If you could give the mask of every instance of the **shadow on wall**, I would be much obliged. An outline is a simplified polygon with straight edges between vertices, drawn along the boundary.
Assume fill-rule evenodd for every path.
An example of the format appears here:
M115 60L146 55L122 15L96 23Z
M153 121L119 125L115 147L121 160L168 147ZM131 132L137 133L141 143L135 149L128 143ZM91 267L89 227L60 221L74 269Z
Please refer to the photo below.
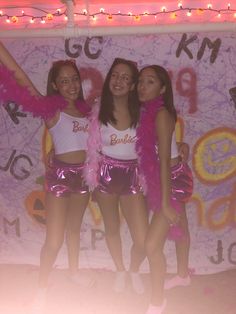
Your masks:
M236 108L236 87L233 87L229 89L229 93L231 97L231 99L232 99L234 103L234 107Z

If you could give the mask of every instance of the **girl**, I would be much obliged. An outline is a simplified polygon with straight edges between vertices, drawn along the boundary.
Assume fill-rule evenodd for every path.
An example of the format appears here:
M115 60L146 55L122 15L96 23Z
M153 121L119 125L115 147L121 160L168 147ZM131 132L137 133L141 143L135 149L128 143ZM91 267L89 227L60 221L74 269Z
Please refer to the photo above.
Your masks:
M107 245L116 268L116 274L113 288L116 292L120 292L124 291L126 284L126 271L122 255L122 246L120 232L120 219L119 206L128 225L133 243L131 250L130 264L129 269L134 290L138 293L143 293L144 291L142 282L138 272L141 262L145 259L144 242L148 226L148 218L143 195L139 180L137 156L135 149L136 135L136 128L139 117L139 104L135 88L138 75L138 71L136 66L132 61L116 58L113 63L105 79L101 97L101 106L96 108L92 116L90 132L88 144L88 166L87 181L91 188L95 189L94 194L100 208L103 217L105 229L105 233Z
M1 75L3 87L1 90L1 99L9 100L10 99L23 106L23 109L43 118L46 126L52 138L55 155L50 165L47 167L45 176L46 204L47 215L46 224L46 238L40 254L39 289L33 305L33 313L40 312L44 306L49 275L58 253L63 243L65 232L67 241L69 268L69 276L71 280L84 286L90 286L93 282L92 278L83 277L78 271L78 266L80 235L80 230L82 221L89 199L89 190L83 179L83 175L85 164L87 145L86 143L88 134L88 121L87 117L90 109L84 102L80 74L75 62L68 60L63 60L53 63L48 75L47 94L51 97L42 97L23 71L18 65L2 44L0 42L0 60L3 65L13 72L18 84L14 80L9 71L1 65Z
M166 268L165 257L163 251L165 242L168 235L175 239L180 238L184 239L187 229L187 221L184 204L192 194L193 183L191 171L187 164L182 162L178 152L174 134L176 118L176 112L173 102L173 95L171 83L169 76L166 70L160 66L152 65L141 70L137 86L138 95L142 105L140 124L137 130L137 141L136 145L139 157L140 167L140 171L144 175L148 209L153 212L153 214L147 234L145 245L150 268L152 289L151 302L147 310L146 314L162 314L166 306L166 301L164 298L164 280Z

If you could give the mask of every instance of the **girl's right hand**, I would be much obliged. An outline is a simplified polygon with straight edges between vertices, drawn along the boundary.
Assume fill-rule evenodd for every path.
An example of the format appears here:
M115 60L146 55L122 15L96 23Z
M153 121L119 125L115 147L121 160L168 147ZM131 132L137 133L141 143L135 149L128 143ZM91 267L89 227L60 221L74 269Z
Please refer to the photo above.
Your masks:
M188 144L184 142L177 142L178 151L180 156L181 156L183 162L187 162L189 157L189 153L190 149Z

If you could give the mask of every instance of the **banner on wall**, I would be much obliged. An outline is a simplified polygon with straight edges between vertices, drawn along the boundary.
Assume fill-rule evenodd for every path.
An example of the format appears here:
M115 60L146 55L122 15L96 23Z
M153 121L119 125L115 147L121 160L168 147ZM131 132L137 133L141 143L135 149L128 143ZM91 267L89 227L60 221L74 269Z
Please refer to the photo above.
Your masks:
M232 43L235 39L235 33L203 33L199 34L184 34L80 38L67 40L57 39L4 40L6 46L43 95L46 89L47 74L52 62L59 59L74 58L81 72L86 100L91 103L99 97L104 78L114 58L122 57L136 61L140 69L149 64L160 64L167 68L171 76L174 89L175 104L178 111L177 138L189 143L191 151L189 163L193 170L194 178L194 194L186 206L191 237L190 266L199 274L219 272L236 266L236 135L235 126L236 116L234 99L229 91L236 86L236 70L235 47ZM0 151L0 182L1 186L0 203L0 263L10 263L39 264L39 252L44 240L45 232L45 194L43 190L44 174L44 156L49 145L49 139L41 120L21 111L20 107L14 103L8 103L0 107ZM80 267L114 269L105 243L103 223L97 203L90 201L83 223L81 235L81 248ZM124 244L123 251L128 266L131 241L127 227L122 217L121 232ZM173 272L176 268L176 261L174 243L168 242L165 248L167 257L168 271ZM67 267L66 249L64 246L57 259L57 267ZM146 271L148 266L146 260L141 268Z

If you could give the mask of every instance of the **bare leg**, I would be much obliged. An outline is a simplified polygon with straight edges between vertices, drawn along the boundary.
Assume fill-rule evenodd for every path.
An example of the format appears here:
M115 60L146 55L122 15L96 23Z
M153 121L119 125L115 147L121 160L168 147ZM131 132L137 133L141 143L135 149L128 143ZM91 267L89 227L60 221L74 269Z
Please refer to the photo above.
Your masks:
M46 237L45 242L41 250L40 261L39 284L39 288L44 288L47 286L49 274L50 274L51 270L57 256L58 252L61 247L64 240L64 235L66 223L67 211L68 203L70 198L59 198L49 193L48 193L46 197L47 220L46 221Z
M143 194L139 193L139 194L123 196L121 197L120 202L122 211L128 225L130 233L132 238L133 244L131 250L130 268L129 268L131 272L138 272L140 265L144 259L146 255L144 246L145 240L147 234L148 226L148 215Z
M191 280L189 275L188 262L189 258L190 240L190 236L188 228L188 223L185 208L183 204L183 209L180 216L180 220L179 224L182 229L184 234L183 238L180 239L175 242L176 253L177 261L177 275L165 280L165 290L168 290L178 286L186 286L190 285Z
M133 243L131 249L130 264L129 271L131 282L133 289L136 293L140 294L144 293L144 287L142 279L138 271L141 263L142 263L146 255L145 252L145 239L147 234L148 224L148 215L144 199L143 194L139 193L139 194L123 196L120 199L120 203L123 214L128 225L131 236Z
M164 296L164 279L166 271L166 261L163 250L164 250L164 246L167 235L169 228L169 224L164 216L161 212L153 215L146 239L146 250L149 263L150 267L151 279L152 292L151 297L151 304L155 306L159 306L163 304Z
M190 236L188 226L188 221L187 219L185 207L184 207L180 217L180 225L183 230L184 234L184 238L180 240L175 243L176 248L177 264L177 274L181 277L187 277L189 274L188 266L189 260L190 239Z
M68 210L67 223L67 230L66 235L68 254L68 261L69 265L70 275L75 275L78 270L78 265L80 245L80 232L82 221L89 199L89 194L88 193L84 194L72 194L70 197L70 202Z
M106 242L110 253L116 267L117 271L121 272L125 270L125 267L123 262L122 247L120 233L120 223L119 202L119 198L115 195L102 193L96 190L96 199L102 214L105 228L105 232Z

